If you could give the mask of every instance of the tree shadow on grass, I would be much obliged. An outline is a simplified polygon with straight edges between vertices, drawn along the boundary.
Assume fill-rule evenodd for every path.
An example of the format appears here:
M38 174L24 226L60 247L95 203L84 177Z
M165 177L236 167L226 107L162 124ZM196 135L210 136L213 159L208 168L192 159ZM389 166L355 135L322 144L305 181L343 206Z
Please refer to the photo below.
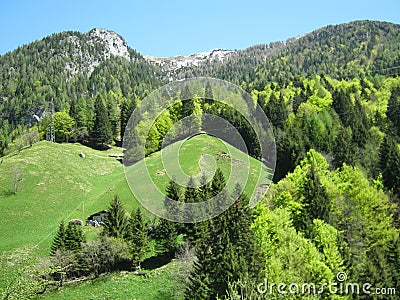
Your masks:
M172 256L168 254L162 254L164 255L153 256L144 260L141 264L141 267L144 269L149 270L153 270L161 267L171 262L172 260Z

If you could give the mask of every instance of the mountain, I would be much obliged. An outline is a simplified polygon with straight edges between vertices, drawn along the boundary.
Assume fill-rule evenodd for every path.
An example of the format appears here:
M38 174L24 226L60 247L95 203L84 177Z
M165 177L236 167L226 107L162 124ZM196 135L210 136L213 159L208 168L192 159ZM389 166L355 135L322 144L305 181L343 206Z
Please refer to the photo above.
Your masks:
M110 91L122 92L124 96L143 93L146 89L151 89L158 84L155 67L149 64L139 53L128 47L125 40L114 32L102 29L93 29L87 33L71 32L62 32L21 47L0 57L0 116L14 125L29 123L33 114L40 114L51 109L49 103L54 99L55 111L69 110L72 102L84 97L90 97L100 94L106 94ZM114 82L119 87L114 89Z
M400 25L386 22L370 21L357 21L349 23L328 26L312 32L299 38L290 40L285 47L274 56L269 58L255 70L254 79L263 85L267 82L274 81L287 81L294 77L305 77L316 74L324 74L338 78L353 78L363 76L372 76L379 74L386 76L391 76L399 74L400 68Z
M331 25L285 41L256 45L243 50L227 50L217 49L202 53L186 56L164 58L144 57L149 61L161 67L163 74L163 79L171 80L201 76L209 76L227 80L239 84L252 82L252 86L260 87L271 81L281 81L296 77L304 77L315 74L326 74L333 77L350 78L362 75L382 74L387 75L398 74L400 58L400 25L386 22L372 21L356 21L344 24Z
M229 57L236 52L232 50L225 50L216 48L208 51L190 55L188 56L178 56L163 58L159 58L151 56L144 56L145 59L159 66L160 66L162 72L169 80L173 80L180 71L181 69L191 67L198 67L209 62L224 63Z
M199 76L207 76L223 79L240 85L248 91L255 89L262 90L266 84L272 81L284 83L317 74L325 74L334 78L351 78L363 76L373 77L377 74L390 75L398 74L400 69L400 25L385 22L371 21L356 21L350 23L324 27L313 32L282 42L256 45L243 50L228 50L216 49L192 55L166 58L145 57L128 46L125 40L115 32L102 29L93 29L87 33L71 32L58 33L19 48L0 57L0 150L13 131L17 135L21 130L18 126L26 126L35 121L33 115L43 117L51 111L54 102L54 111L68 111L74 118L78 108L85 107L85 127L90 130L93 123L93 114L94 100L98 95L107 100L115 128L122 102L130 103L144 97L163 83L173 80Z

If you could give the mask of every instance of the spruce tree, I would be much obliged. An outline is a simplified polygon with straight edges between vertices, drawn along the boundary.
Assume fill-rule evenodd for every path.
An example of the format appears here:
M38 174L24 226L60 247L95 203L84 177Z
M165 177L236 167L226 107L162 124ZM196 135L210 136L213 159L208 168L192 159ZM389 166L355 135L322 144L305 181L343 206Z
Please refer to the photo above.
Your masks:
M123 99L121 103L120 112L120 122L121 134L121 138L123 138L125 131L126 127L131 116L136 107L136 101L132 99Z
M395 137L388 135L386 135L380 149L380 157L379 166L382 173L383 181L384 185L390 190L392 190L394 194L399 195L400 193L400 153Z
M347 127L347 128L342 127L339 132L338 136L336 137L335 144L333 148L333 154L334 156L333 161L333 165L337 168L343 167L342 166L345 162L347 165L354 166L356 162L357 148L356 144L353 141L351 128Z
M82 226L77 224L69 223L66 228L65 231L65 249L68 250L73 251L77 251L81 249L81 245L85 242L85 238L83 233Z
M112 130L105 104L102 98L98 95L95 102L95 118L92 136L95 142L103 145L112 142Z
M207 215L211 213L213 209L211 202L205 203L207 201L211 198L211 185L207 181L207 177L203 174L200 179L200 186L197 190L197 197L199 202L203 202L206 206L202 206L203 211L198 211L198 212L202 218ZM199 243L208 238L209 234L210 227L211 221L209 220L206 220L195 223L194 226L196 234L196 244Z
M215 196L222 191L222 190L225 186L225 178L221 169L219 168L217 168L211 183L211 196Z
M103 230L105 235L112 237L119 238L125 238L127 235L128 220L126 216L126 211L123 205L119 199L118 195L115 195L113 201L111 202L106 215Z
M209 82L207 81L205 88L205 91L204 102L208 104L208 105L212 105L214 97L213 94L212 88Z
M58 228L56 235L53 240L50 253L53 257L58 249L62 251L65 250L65 244L66 240L65 227L64 220L62 220Z
M182 191L181 190L181 186L177 183L176 183L174 179L171 179L166 188L166 196L171 200L178 201L182 201L181 196ZM165 208L171 216L180 216L184 213L179 209L181 208L177 207L167 204L170 202L165 201ZM178 234L180 233L184 233L184 225L186 224L180 223L175 223L176 230Z
M310 237L312 231L313 221L315 219L319 219L329 223L330 212L331 208L331 203L329 197L325 188L321 182L318 174L315 169L314 161L311 165L301 189L303 198L303 211L300 222L295 223L297 229L305 233L306 237Z
M386 113L387 117L393 125L395 129L397 135L399 135L400 133L400 117L399 119L400 113L400 107L399 103L400 97L400 88L395 88L391 91L391 95L389 99L387 112Z
M186 187L184 195L185 203L197 203L198 201L198 196L197 189L191 186L195 185L194 184L194 181L192 177L190 177ZM184 226L186 235L187 235L188 240L192 243L197 239L197 236L195 230L195 224L193 223L185 223ZM192 209L189 213L188 218L190 218L194 219L197 215L196 214L197 212L193 210Z
M211 231L208 239L203 240L196 246L196 262L189 278L189 282L185 294L185 299L212 299L225 296L229 282L237 282L241 280L254 280L255 282L260 279L263 262L261 254L255 241L254 233L251 228L251 219L250 210L243 205L248 202L247 196L243 195L238 196L239 186L233 195L228 195L225 190L217 196L225 198L234 196L237 200L230 208L220 215L212 220ZM197 295L198 290L201 295Z
M148 246L147 227L144 221L140 208L137 208L136 212L133 212L129 221L129 225L128 240L130 244L133 263L137 265L140 270L140 264L143 260L146 251Z
M196 257L193 266L185 292L185 299L197 300L208 299L212 299L211 296L212 293L210 280L209 276L213 271L212 262L212 258L210 255L210 247L208 243L200 243L196 248Z
M178 246L177 239L178 235L176 229L175 223L166 219L160 219L158 226L156 228L155 238L156 240L156 250L158 254L165 255L172 259Z

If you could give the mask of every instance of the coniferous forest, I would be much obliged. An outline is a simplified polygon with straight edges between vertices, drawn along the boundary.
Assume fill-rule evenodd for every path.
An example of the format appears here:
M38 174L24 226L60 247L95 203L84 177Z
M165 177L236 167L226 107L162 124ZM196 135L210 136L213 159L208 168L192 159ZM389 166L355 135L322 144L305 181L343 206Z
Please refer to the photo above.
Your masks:
M399 299L400 288L400 25L374 21L357 21L351 23L325 27L298 38L235 51L224 61L208 60L197 66L187 66L169 73L160 65L147 60L139 53L128 47L127 57L108 55L103 41L93 33L62 32L21 47L0 57L0 173L2 164L43 142L52 140L60 145L77 143L102 151L121 145L130 116L148 94L170 81L199 76L213 77L234 83L250 94L268 117L275 137L277 161L274 175L268 191L254 208L248 208L249 196L238 185L233 191L220 193L227 182L226 174L218 167L210 182L203 176L201 187L181 186L172 179L163 184L168 198L185 203L201 202L215 196L232 200L233 205L220 215L210 220L194 223L178 223L155 217L139 206L128 212L126 200L116 191L107 194L108 205L102 227L90 232L76 220L59 220L51 237L51 246L40 258L41 264L24 264L31 254L16 248L1 256L0 294L3 299L22 299L49 295L79 281L100 279L104 274L126 271L145 278L148 271L180 261L181 266L173 284L177 293L164 299L363 299ZM209 86L198 88L197 97L186 100L189 92L184 90L169 96L178 102L158 117L146 138L145 155L150 159L161 150L164 138L175 122L189 116L212 114L228 120L243 138L251 158L260 159L260 149L253 130L241 113L212 99L227 96ZM333 293L327 287L332 283L368 283L370 293L338 290ZM0 202L8 203L24 184L14 168L12 193L4 192L5 186L1 186ZM302 293L302 284L314 283L317 289L312 293ZM133 130L139 136L149 120L145 119ZM300 286L300 291L287 293L289 284ZM193 126L198 131L204 129L200 118ZM279 293L278 283L286 283L285 293ZM12 260L21 262L19 268L9 264ZM277 286L265 286L266 279Z

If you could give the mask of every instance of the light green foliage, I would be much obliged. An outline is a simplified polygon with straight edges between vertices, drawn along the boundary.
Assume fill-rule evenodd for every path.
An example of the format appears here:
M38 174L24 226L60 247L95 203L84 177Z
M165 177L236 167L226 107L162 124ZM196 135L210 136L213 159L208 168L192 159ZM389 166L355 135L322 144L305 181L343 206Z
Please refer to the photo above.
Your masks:
M60 112L56 112L53 117L54 119L54 125L55 135L56 141L60 142L67 141L72 133L72 129L75 123L73 118L67 113L67 112L64 111Z
M258 241L266 256L266 267L267 277L286 282L290 282L298 280L312 280L320 282L334 278L335 274L341 270L345 270L351 277L353 281L369 278L370 282L378 282L379 278L369 271L373 265L377 272L388 272L384 256L391 253L387 245L396 239L399 233L394 226L392 214L394 208L381 188L372 185L359 169L344 165L341 170L329 171L327 162L321 155L311 150L297 168L284 179L272 187L264 205L259 205L253 225ZM314 164L315 171L318 175L322 186L326 189L327 196L332 202L329 224L315 217L311 226L312 230L308 239L294 229L293 222L303 215L304 203L302 197L302 186L307 180L311 164ZM386 284L390 283L393 278L385 275ZM376 253L371 256L367 253ZM303 249L307 254L302 253Z
M291 218L291 214L287 208L278 208L274 210L269 209L260 205L256 212L256 217L253 223L253 227L257 241L266 258L265 263L265 275L270 283L296 283L300 285L305 282L312 282L319 284L333 280L338 264L332 264L325 256L325 254L319 251L316 245L307 240L301 233L297 233L292 224ZM337 254L337 249L334 249L334 253Z
M343 259L339 250L340 248L338 244L339 236L339 232L332 226L318 219L314 219L313 236L313 241L318 250L324 254L324 260L330 270L338 272L343 269Z

